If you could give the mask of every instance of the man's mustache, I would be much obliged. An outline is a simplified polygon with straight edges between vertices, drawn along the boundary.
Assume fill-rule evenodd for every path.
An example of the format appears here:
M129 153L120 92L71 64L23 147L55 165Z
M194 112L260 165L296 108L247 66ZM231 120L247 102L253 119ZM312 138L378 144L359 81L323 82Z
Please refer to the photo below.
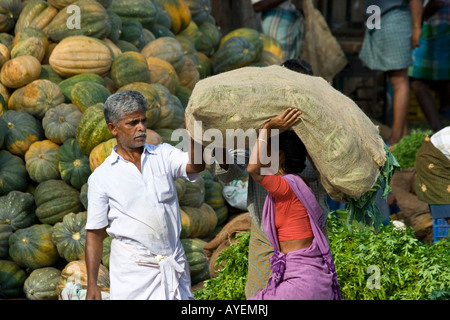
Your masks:
M134 134L134 138L138 138L143 136L146 137L146 132L141 132L139 133L135 135Z

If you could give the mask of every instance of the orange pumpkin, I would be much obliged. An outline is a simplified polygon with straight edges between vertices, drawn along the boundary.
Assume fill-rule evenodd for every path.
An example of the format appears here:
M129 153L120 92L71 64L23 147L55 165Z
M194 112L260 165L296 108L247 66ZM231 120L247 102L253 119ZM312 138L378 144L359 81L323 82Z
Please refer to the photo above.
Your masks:
M95 38L84 36L72 36L64 39L56 45L51 54L49 59L49 63L56 73L65 78L75 75L88 72L97 74L103 77L107 75L111 67L113 60L113 54L107 45L102 41Z
M39 78L41 71L41 64L39 60L35 57L30 55L23 55L7 61L2 67L0 73L0 80L2 84L9 88L19 88L24 86Z
M191 20L191 13L188 5L185 0L157 0L165 11L170 15L172 22L170 29L174 34L177 34L188 26Z

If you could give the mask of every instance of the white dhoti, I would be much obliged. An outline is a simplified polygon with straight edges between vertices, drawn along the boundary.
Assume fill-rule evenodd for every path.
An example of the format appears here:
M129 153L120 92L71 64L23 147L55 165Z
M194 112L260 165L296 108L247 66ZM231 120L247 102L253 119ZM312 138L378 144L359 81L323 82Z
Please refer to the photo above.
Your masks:
M172 256L155 255L143 248L136 248L117 239L114 239L111 244L110 267L110 300L182 300L193 299L190 287L190 278L189 267L186 261L184 251L180 243Z

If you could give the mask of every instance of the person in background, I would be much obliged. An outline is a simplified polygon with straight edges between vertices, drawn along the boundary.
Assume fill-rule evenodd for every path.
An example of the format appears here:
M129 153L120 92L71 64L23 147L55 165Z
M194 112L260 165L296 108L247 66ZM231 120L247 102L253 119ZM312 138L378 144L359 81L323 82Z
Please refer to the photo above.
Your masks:
M263 229L262 222L262 213L267 193L267 191L249 175L247 194L247 209L252 220L251 224L249 250L248 265L248 276L245 291L247 297L253 297L258 290L266 286L271 272L269 258L273 253L274 249L268 239ZM249 154L248 150L232 150L222 149L213 151L216 153L220 152L227 154L227 156L223 155L221 159L232 158L234 163L222 162L215 161L211 166L213 175L225 183L230 182L242 175L246 170L249 160ZM325 235L327 234L327 218L329 211L327 200L327 194L323 186L311 161L307 157L305 169L299 174L303 179L308 182L322 210L323 217L322 229ZM299 59L288 59L281 65L290 70L305 74L312 75L311 67L307 62Z
M381 11L381 28L366 29L364 40L359 56L365 66L373 70L377 70L386 72L393 89L393 114L392 133L385 143L388 145L395 145L403 136L407 135L407 116L410 97L410 87L408 75L408 67L413 64L411 50L419 46L419 40L421 33L422 5L422 0L366 0L364 6L364 12L367 13L367 8L372 5L378 6Z
M261 12L261 24L263 33L264 33L279 41L281 45L285 59L300 58L300 51L304 36L304 17L301 11L301 1L283 0L252 0L252 5L255 12Z
M146 144L146 119L147 101L143 95L136 91L124 90L111 95L104 104L104 115L108 128L118 141L108 158L90 175L88 182L88 205L86 231L86 260L88 283L86 300L101 299L101 293L97 283L97 276L102 256L102 242L106 231L112 238L110 260L110 300L183 300L192 299L189 267L183 247L180 240L181 224L180 210L174 180L181 177L192 181L196 180L205 167L203 158L200 163L194 163L194 141L190 137L189 152L184 152L166 143L157 145Z
M413 64L408 71L411 81L411 86L416 96L420 106L433 131L436 132L443 128L440 118L440 114L450 116L450 0L428 0L424 4L422 34L419 41L420 45L413 52ZM439 109L429 87L434 86L439 94Z
M271 274L266 287L262 289L250 300L340 300L340 292L333 260L327 240L321 230L322 222L322 211L310 188L297 173L304 171L307 152L303 143L294 131L289 131L290 127L300 120L300 110L289 108L280 115L273 118L265 124L260 132L252 150L247 170L254 180L261 185L268 191L263 210L263 229L275 251L270 258L271 268ZM269 159L273 159L275 151L278 155L278 163L277 172L270 172L272 163L267 164L269 172L264 173L262 169L267 161L264 156L269 154ZM281 130L281 134L273 133L273 129Z
M416 155L416 174L414 182L416 194L419 200L429 204L431 213L433 219L445 219L450 225L450 126L447 126L430 137L426 137Z

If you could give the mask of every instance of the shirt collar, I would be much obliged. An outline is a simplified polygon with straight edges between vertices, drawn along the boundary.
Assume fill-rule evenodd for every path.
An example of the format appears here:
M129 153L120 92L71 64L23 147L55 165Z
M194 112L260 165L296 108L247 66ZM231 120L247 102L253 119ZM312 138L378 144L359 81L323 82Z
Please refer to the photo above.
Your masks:
M112 150L110 155L107 159L108 163L111 165L115 164L118 160L122 158L123 159L117 152L117 145L115 145ZM144 147L144 152L148 154L158 154L157 146L155 145L148 144L146 143Z

